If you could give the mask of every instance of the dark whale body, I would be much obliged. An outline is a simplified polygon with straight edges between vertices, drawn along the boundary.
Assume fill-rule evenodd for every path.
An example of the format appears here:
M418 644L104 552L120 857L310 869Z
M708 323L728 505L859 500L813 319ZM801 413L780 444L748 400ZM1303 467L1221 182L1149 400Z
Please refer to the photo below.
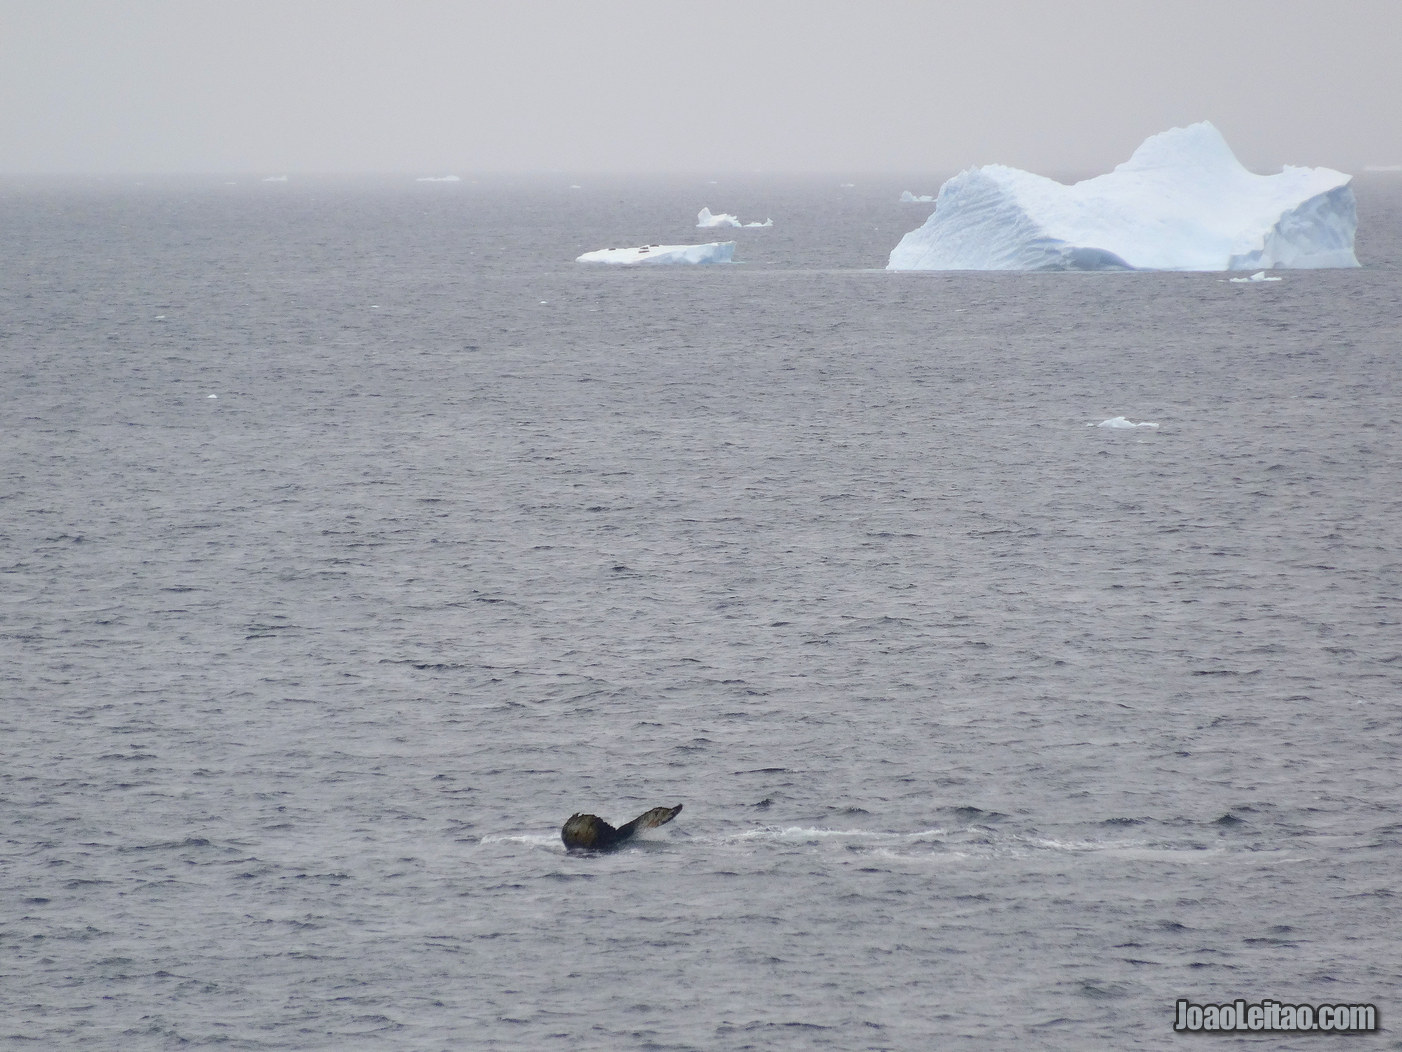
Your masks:
M682 809L682 804L674 807L655 807L617 829L595 815L576 813L562 826L561 837L567 849L611 850L629 839L638 831L660 826L672 820Z

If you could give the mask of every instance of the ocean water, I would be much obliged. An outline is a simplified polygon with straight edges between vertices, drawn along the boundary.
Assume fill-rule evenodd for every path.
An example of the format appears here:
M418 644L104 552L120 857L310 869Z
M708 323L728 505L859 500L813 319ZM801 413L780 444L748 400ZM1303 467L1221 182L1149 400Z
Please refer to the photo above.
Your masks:
M1281 282L1241 284L1216 274L964 275L883 273L886 253L929 209L896 201L913 179L527 180L7 181L0 193L0 1040L12 1048L158 1049L1160 1049L1173 1045L1175 1000L1376 1003L1385 1029L1365 1044L1398 1049L1402 844L1402 182L1379 175L1358 180L1360 271L1284 272ZM738 265L633 270L573 264L593 248L735 238ZM654 805L679 803L677 821L610 855L567 855L557 830L575 810L621 822ZM1214 1047L1340 1048L1358 1037L1213 1037ZM766 230L696 231L701 206L775 223ZM1119 415L1158 429L1092 426Z

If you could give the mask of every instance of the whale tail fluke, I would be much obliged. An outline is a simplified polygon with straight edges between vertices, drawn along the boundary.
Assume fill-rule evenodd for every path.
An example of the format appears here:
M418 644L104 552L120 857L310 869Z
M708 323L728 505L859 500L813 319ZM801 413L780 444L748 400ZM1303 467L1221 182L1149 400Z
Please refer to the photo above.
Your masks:
M631 836L638 831L654 828L670 822L682 809L682 804L674 807L659 806L651 809L618 829L619 838L623 839Z
M638 831L657 827L671 821L682 809L682 804L674 807L655 807L617 829L596 815L576 813L562 826L561 837L567 848L607 850L629 839Z

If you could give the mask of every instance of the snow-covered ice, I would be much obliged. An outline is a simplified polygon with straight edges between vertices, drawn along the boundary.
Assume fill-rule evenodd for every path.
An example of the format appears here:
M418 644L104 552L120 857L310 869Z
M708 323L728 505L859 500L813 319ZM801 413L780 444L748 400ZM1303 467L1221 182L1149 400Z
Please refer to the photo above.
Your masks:
M769 218L763 222L754 221L746 223L742 222L735 216L727 213L715 214L711 213L708 207L703 207L697 215L697 228L742 227L754 228L773 227L773 219Z
M1252 282L1256 283L1263 282L1281 281L1283 279L1278 276L1268 276L1265 271L1259 271L1247 277L1235 277L1228 279L1231 282Z
M917 195L908 190L902 192L899 199L901 203L923 203L932 202L937 199L931 195Z
M733 261L735 242L717 242L697 245L651 245L627 248L608 248L585 253L577 257L577 262L622 265L657 264L694 264L729 263Z
M1287 166L1274 175L1256 175L1243 168L1215 126L1205 122L1153 135L1112 172L1070 185L999 164L972 168L945 182L938 195L935 210L922 227L906 234L890 255L889 270L1069 270L1134 269L1199 271L1355 267L1356 208L1350 176L1330 169Z

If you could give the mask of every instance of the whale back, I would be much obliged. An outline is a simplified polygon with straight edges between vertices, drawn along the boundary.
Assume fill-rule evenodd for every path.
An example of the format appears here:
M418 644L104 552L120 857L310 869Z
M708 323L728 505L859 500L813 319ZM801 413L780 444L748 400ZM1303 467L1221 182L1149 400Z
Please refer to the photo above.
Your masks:
M561 831L562 839L567 848L594 849L606 849L618 841L618 830L597 816L590 814L576 813L567 820Z

